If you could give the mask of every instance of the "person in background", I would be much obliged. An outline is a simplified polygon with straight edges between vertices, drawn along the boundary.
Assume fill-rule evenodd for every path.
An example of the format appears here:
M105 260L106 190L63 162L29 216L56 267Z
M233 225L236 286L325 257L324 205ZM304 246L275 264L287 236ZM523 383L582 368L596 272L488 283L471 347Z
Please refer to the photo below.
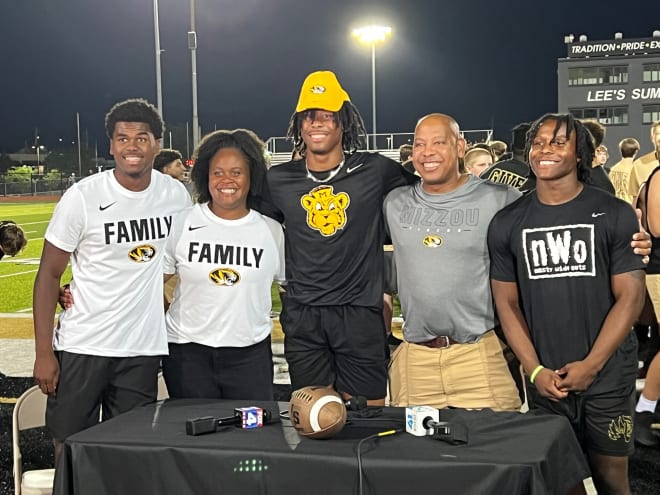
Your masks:
M488 141L488 144L494 155L496 161L501 160L503 156L507 153L507 145L505 142L498 140Z
M481 178L492 182L506 184L519 190L523 193L533 190L535 186L535 178L527 162L527 157L524 156L526 139L526 134L530 126L529 123L524 122L515 126L512 130L511 153L504 155L501 160L495 163L480 175Z
M163 252L175 215L190 204L190 198L183 184L152 169L153 161L160 148L164 126L158 110L143 99L131 99L115 104L106 115L105 124L116 168L83 179L67 190L57 205L46 232L43 250L34 286L35 363L33 372L36 384L47 394L46 425L54 440L57 461L66 437L98 423L100 409L104 420L154 401L157 395L157 378L161 357L168 352L162 299L163 285L162 266ZM53 330L60 280L70 260L73 277L70 288L75 304L61 313L58 326Z
M638 195L641 186L647 179L653 170L660 164L655 151L660 145L660 119L651 125L650 132L650 137L653 151L638 158L634 161L632 171L630 175L629 186L629 194L634 197Z
M590 170L590 176L588 180L592 185L609 193L615 196L615 190L604 167L597 162L594 155L592 166ZM598 149L601 145L607 129L601 123L596 120L587 119L581 121L584 126L589 132L592 138L594 146L594 149Z
M601 166L607 173L608 169L606 165L609 155L608 148L602 144L596 148L594 157L594 161L593 166Z
M412 164L411 158L412 152L412 145L407 143L399 146L399 161L402 166L409 172L415 174L414 168Z
M621 157L621 160L614 165L610 170L609 177L615 189L617 197L633 205L634 196L629 193L629 181L633 166L634 160L640 148L639 142L633 138L627 138L620 141L618 145Z
M179 151L172 149L162 149L154 159L154 168L160 172L168 175L182 182L187 182L186 175L186 168L182 160L182 156Z
M399 162L402 164L410 160L411 159L412 151L412 145L407 143L402 145L399 148Z
M13 257L19 254L27 245L27 240L21 227L11 220L0 221L0 260L6 255L7 256Z
M463 161L465 168L468 173L477 177L493 164L495 158L493 152L484 147L475 146L466 150L463 157Z
M169 356L163 358L163 372L170 398L197 398L273 400L273 367L271 347L271 286L273 282L284 283L284 236L281 225L254 209L267 190L264 144L251 130L237 129L232 131L218 130L204 137L195 152L195 165L191 174L197 203L180 214L175 221L165 250L164 271L166 280L176 272L179 276L179 283L166 316L169 347Z
M488 236L493 296L506 338L529 377L528 397L530 408L568 417L591 466L594 484L598 493L629 494L628 457L634 450L632 422L637 371L637 343L631 328L643 306L644 286L644 262L630 250L629 239L639 228L634 210L625 202L588 184L594 149L593 141L584 125L569 114L545 114L533 124L528 134L528 157L537 179L536 190L498 212L492 220Z
M154 169L171 177L183 183L192 197L191 185L186 176L186 168L182 160L182 155L178 150L172 149L161 149L154 159ZM178 276L174 275L165 281L164 290L164 304L167 309L171 303L174 292L178 283Z

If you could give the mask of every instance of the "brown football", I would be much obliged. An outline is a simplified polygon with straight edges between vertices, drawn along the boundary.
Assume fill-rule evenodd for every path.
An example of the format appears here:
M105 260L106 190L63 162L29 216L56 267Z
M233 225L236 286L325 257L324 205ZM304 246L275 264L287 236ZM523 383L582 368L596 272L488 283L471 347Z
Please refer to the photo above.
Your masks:
M341 396L330 386L308 386L297 390L292 393L289 411L292 424L301 435L311 438L328 438L340 432L346 423L347 411Z

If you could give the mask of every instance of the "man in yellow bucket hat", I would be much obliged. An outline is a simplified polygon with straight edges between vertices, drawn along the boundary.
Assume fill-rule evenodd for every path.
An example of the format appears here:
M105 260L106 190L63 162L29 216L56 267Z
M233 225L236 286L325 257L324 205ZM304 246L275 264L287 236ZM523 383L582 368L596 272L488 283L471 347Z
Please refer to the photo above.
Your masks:
M387 382L388 351L383 316L383 248L385 232L382 210L383 199L391 189L417 181L396 162L376 153L358 151L366 133L362 118L333 72L320 71L309 74L303 83L295 110L290 120L288 134L301 158L270 168L269 183L273 201L285 225L287 286L280 319L285 335L285 349L293 390L308 385L332 385L347 399L358 396L366 398L369 405L384 404Z

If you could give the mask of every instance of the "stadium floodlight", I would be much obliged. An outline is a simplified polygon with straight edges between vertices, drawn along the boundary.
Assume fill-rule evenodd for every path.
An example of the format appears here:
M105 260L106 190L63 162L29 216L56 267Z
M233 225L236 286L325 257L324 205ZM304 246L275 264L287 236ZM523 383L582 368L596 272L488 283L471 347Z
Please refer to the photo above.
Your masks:
M392 35L392 28L388 26L373 25L363 26L352 31L352 36L363 44L370 45L371 49L372 75L372 137L373 149L377 149L377 134L376 111L376 74L375 70L376 56L376 44L384 42Z

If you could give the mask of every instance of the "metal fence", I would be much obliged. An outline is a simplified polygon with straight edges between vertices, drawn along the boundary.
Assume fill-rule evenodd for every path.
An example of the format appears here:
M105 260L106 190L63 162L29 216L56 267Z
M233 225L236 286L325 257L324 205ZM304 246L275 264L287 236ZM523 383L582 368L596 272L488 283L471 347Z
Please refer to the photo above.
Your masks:
M11 175L2 174L0 177L0 196L30 196L53 195L61 195L73 182L78 180L78 178L73 178L64 174L55 175L55 174L42 175L36 174L24 174L24 176L15 174Z

